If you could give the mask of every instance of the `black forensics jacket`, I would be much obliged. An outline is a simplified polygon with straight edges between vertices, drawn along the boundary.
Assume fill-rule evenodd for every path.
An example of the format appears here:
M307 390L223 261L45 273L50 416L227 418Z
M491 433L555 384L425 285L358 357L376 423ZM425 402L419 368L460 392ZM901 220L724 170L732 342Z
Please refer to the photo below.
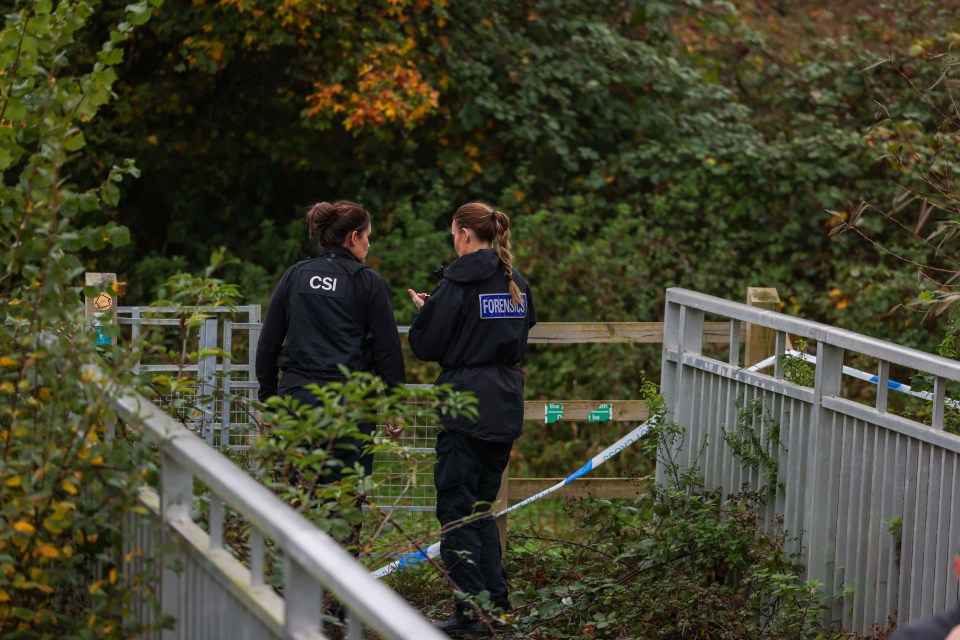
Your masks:
M473 392L478 400L479 417L476 421L445 416L441 420L444 427L482 440L494 442L512 442L522 433L524 376L518 364L524 353L530 328L537 322L533 299L528 285L517 270L513 270L513 279L525 298L518 306L510 298L507 280L495 249L484 249L463 255L447 267L439 283L415 317L409 331L409 342L414 353L422 360L439 362L442 368L436 384L451 384L456 390Z
M317 258L300 262L289 268L280 281L270 301L258 343L256 359L256 374L260 386L258 396L261 402L276 394L285 395L308 384L344 380L338 365L345 365L350 371L366 371L380 375L389 386L405 384L405 371L402 350L388 288L382 276L374 270L364 266L349 250L339 246L330 246L323 249ZM278 385L278 370L283 372Z

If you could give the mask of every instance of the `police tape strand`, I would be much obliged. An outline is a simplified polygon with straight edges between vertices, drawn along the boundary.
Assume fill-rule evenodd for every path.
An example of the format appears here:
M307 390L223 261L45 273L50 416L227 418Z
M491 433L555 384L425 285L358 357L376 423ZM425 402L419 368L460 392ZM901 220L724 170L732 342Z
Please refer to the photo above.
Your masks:
M908 385L888 379L887 385L889 389L904 393L915 397L927 400L934 400L932 392L915 390ZM849 376L875 384L879 384L879 376L844 365L842 369L844 374ZM802 358L808 362L815 364L817 359L815 355L795 350L786 350L784 355ZM777 356L771 356L747 369L751 372L766 368L776 361ZM954 408L960 408L960 401L950 398L945 398L945 403Z
M493 515L494 518L500 517L529 504L563 487L596 468L611 458L619 454L646 434L656 423L656 418L651 418L627 434L592 458L580 468L560 482L516 504ZM404 555L397 560L371 573L374 578L380 578L406 566L412 566L438 556L440 551L440 542L430 545L427 549Z
M620 453L647 433L656 423L656 418L651 418L602 451L579 469L560 482L494 515L495 519L527 505L563 487L596 468L604 462ZM430 558L436 558L440 552L440 543L436 542L423 550L401 556L399 559L384 566L370 574L373 578L380 578L406 566L412 566L423 562ZM908 385L888 379L887 385L891 389L924 399L933 400L933 393L914 390ZM852 377L878 384L879 377L844 365L843 373ZM777 361L778 356L773 355L747 368L748 371L758 371L768 367ZM786 350L783 355L803 358L809 362L816 364L816 356L795 350ZM944 402L956 408L960 408L960 401L947 398Z

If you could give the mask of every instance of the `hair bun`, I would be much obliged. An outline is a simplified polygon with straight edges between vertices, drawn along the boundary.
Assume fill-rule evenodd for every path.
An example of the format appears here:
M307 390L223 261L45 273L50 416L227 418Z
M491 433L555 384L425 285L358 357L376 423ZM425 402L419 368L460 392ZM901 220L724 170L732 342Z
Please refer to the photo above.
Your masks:
M314 204L307 212L305 216L308 228L308 235L312 238L314 234L322 236L331 223L331 218L334 214L334 208L332 204L324 201Z

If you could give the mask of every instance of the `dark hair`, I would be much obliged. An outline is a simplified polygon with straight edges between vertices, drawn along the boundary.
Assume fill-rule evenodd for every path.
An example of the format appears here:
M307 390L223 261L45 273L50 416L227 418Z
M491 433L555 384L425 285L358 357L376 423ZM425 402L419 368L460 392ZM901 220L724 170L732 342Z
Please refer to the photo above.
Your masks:
M521 299L521 293L518 286L513 280L513 258L510 248L510 220L507 214L481 202L473 202L462 205L455 213L452 219L459 229L470 229L480 242L493 244L496 240L496 248L500 261L504 268L504 274L508 281L508 286L511 297L515 303L519 303Z
M333 245L343 245L352 232L357 231L361 232L371 225L371 218L369 213L360 205L354 202L345 200L339 200L332 203L320 202L313 205L306 213L305 217L308 229L308 237L312 238L316 236L319 249Z

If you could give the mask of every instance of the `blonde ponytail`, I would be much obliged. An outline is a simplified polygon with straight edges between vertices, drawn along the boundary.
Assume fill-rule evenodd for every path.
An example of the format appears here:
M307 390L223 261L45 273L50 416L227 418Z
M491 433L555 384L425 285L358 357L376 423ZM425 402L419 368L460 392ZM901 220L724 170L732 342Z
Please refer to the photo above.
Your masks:
M508 281L508 289L512 299L515 304L520 304L522 297L518 286L513 279L513 257L510 248L510 221L508 215L501 211L493 210L493 215L496 228L497 244L497 252L501 262L504 266L504 274Z

